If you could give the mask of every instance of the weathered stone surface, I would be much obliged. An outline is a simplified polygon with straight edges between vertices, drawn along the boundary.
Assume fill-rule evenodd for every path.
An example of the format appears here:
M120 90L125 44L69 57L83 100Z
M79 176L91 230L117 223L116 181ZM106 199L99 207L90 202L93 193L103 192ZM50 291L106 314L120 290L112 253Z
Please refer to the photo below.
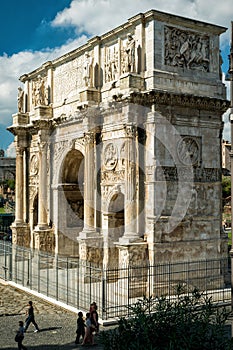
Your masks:
M226 89L221 80L221 61L219 55L219 36L227 29L222 27L150 10L132 18L125 24L100 37L93 38L79 48L20 77L25 87L19 113L13 116L13 124L9 129L14 133L18 152L16 194L16 222L23 223L28 217L31 245L39 249L54 251L61 254L78 256L82 259L107 267L119 266L121 262L143 264L147 258L150 263L218 258L227 254L226 241L221 232L221 152L222 114L227 108ZM14 232L15 241L24 244L20 228ZM136 289L132 294L137 295Z

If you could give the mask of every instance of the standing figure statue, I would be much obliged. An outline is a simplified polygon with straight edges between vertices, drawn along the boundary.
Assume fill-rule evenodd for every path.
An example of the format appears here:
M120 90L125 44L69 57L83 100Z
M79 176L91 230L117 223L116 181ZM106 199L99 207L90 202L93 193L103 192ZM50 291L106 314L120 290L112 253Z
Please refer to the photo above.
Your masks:
M23 108L24 96L24 92L22 88L20 87L18 87L18 99L17 97L18 105L18 111L19 113L23 113Z
M39 75L36 83L35 92L35 106L44 105L45 105L45 89L44 82L43 78Z
M126 67L126 71L129 72L134 72L135 70L135 41L131 33L128 33L127 35L127 39L125 51L126 55L126 63L125 61Z
M84 60L83 73L83 77L85 84L86 87L91 87L92 80L91 78L92 62L92 58L89 54L88 52L85 52Z

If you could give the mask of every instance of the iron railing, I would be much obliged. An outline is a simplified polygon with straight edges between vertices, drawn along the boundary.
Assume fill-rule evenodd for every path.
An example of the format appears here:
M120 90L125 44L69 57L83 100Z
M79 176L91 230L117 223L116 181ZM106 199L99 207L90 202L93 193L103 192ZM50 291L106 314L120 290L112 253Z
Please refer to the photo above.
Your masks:
M210 296L215 303L221 305L231 303L229 259L217 259L175 263L159 264L151 266L148 262L143 266L129 266L113 269L106 269L76 258L59 256L14 245L5 241L0 241L0 278L14 282L19 285L66 304L80 310L88 310L91 302L95 301L98 305L99 316L104 320L130 315L129 306L144 296L166 296L173 299L178 285L182 287L185 293L190 293L195 287Z

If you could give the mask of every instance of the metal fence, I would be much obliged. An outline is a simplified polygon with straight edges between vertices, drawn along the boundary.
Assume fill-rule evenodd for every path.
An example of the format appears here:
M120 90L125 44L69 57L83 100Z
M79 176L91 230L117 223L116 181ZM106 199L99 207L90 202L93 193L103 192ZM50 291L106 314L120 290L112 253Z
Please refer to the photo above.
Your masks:
M229 263L228 259L221 259L190 262L173 263L138 266L128 266L123 268L109 269L104 269L76 258L64 257L17 246L5 241L0 241L0 277L6 280L14 282L53 299L82 310L88 310L91 302L95 301L98 305L99 316L104 320L130 315L129 306L144 296L166 296L173 299L178 285L184 289L185 293L190 293L195 287L212 297L213 301L220 304L230 304L231 296Z

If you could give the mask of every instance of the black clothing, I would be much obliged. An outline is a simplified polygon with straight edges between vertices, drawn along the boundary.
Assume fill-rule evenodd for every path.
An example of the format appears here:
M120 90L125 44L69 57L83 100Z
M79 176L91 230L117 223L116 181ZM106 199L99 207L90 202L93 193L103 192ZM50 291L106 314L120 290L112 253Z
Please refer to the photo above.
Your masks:
M85 332L85 320L84 322L83 317L78 317L77 320L77 327L76 334L77 334L75 342L78 345L81 335L84 340Z
M96 326L95 327L95 331L98 332L99 330L98 315L97 311L95 310L94 310L90 312L91 314L91 321L92 325ZM95 314L95 318L94 316Z
M24 331L26 332L26 331L30 324L31 322L35 327L38 332L39 330L37 323L35 321L34 314L34 310L32 305L30 305L28 309L28 317L26 318Z

